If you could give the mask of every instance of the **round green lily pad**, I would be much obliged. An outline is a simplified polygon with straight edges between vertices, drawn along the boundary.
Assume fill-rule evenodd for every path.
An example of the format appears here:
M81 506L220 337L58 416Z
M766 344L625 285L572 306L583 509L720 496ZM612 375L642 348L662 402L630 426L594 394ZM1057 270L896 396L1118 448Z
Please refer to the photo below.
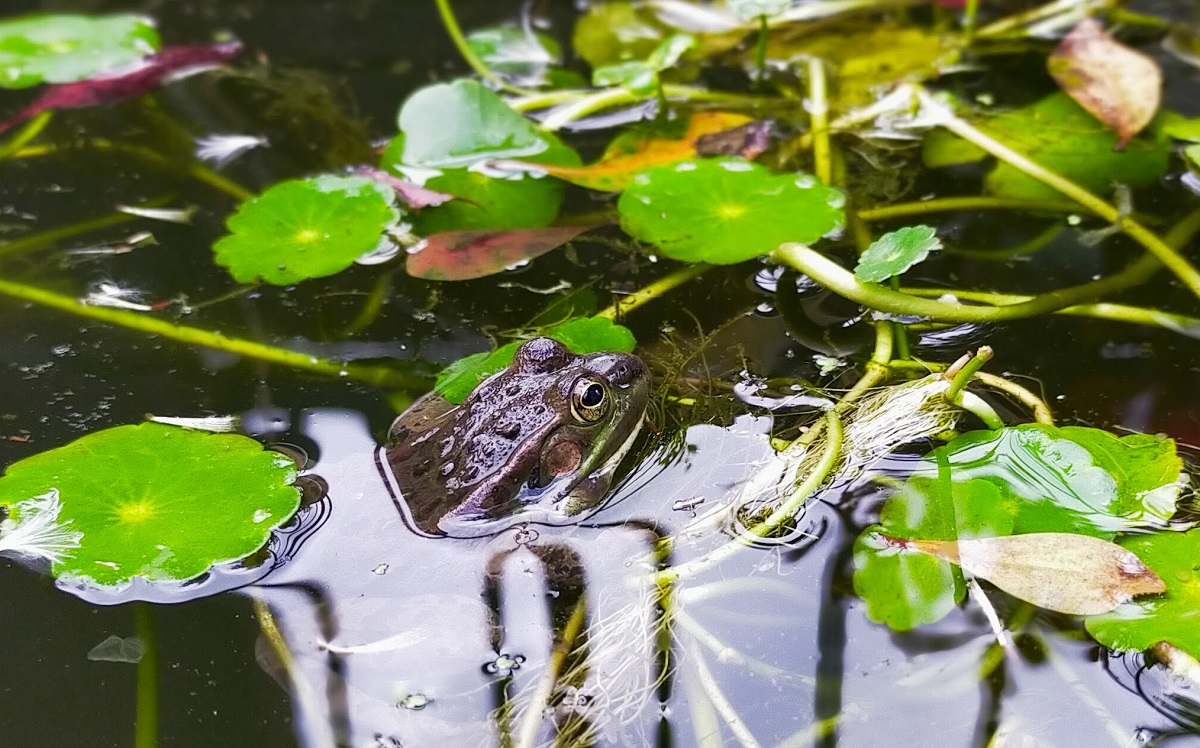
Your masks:
M83 80L137 61L159 50L160 40L151 20L142 16L127 14L96 16L64 14L47 14L20 17L0 22L0 88L24 88L43 83L61 83Z
M1089 617L1086 621L1087 631L1102 644L1118 651L1146 650L1160 641L1167 641L1195 658L1200 658L1200 626L1195 625L1200 604L1200 530L1195 529L1185 533L1169 531L1123 538L1119 544L1133 552L1163 580L1167 588L1166 594L1147 597L1125 603L1109 613Z
M666 257L689 262L732 264L770 253L784 242L811 243L842 228L844 221L844 195L807 174L778 174L752 162L734 158L689 160L648 170L635 177L618 202L622 228L638 240L656 245Z
M139 576L153 582L190 580L206 572L212 565L246 557L263 546L272 531L289 519L299 506L300 493L293 485L297 467L287 456L264 450L257 441L240 435L208 433L150 422L110 428L12 464L0 480L0 504L10 515L0 536L0 550L51 559L53 576L105 586L122 586ZM45 553L54 538L58 544L56 552Z
M854 272L859 279L865 281L880 282L901 274L926 258L930 252L941 249L943 243L937 238L935 228L923 225L904 228L885 234L871 244L861 256Z
M259 279L275 285L286 285L307 279L328 276L343 270L379 244L384 231L396 224L400 216L392 189L364 177L325 176L279 182L260 195L245 202L226 222L230 233L214 244L215 260L240 282L249 283Z

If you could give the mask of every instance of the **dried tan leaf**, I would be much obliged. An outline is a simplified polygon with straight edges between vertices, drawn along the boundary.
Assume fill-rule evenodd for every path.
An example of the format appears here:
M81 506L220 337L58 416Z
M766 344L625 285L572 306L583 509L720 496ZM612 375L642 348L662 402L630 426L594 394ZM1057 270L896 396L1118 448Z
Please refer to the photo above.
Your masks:
M988 581L1010 594L1044 608L1074 615L1092 615L1107 612L1138 595L1166 592L1163 581L1133 553L1111 542L1088 536L1065 533L1033 533L1018 535L955 541L909 540L882 536L883 540L894 547L925 553L959 565L967 572Z
M1118 42L1105 32L1098 21L1089 18L1078 23L1060 42L1048 59L1048 70L1063 90L1092 115L1118 133L1119 140L1115 147L1120 150L1151 120L1159 107L1162 83L1161 70L1151 58Z

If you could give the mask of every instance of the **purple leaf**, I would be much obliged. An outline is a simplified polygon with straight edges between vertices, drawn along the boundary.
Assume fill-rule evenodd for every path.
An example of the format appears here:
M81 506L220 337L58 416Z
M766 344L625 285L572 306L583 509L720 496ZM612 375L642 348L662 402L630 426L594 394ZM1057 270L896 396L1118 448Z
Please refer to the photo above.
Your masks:
M450 200L456 199L454 195L431 190L394 176L382 170L369 167L362 166L353 168L352 172L387 185L393 189L401 199L411 207L416 208L430 207L440 205Z
M469 280L497 273L517 263L533 259L554 249L596 225L583 225L509 230L475 230L440 233L427 237L418 250L407 257L406 268L408 275L433 280Z
M44 111L87 107L137 96L152 90L166 82L214 68L238 55L244 47L240 41L234 40L214 44L180 45L167 47L129 66L99 74L87 80L51 85L34 101L11 118L0 122L0 133Z

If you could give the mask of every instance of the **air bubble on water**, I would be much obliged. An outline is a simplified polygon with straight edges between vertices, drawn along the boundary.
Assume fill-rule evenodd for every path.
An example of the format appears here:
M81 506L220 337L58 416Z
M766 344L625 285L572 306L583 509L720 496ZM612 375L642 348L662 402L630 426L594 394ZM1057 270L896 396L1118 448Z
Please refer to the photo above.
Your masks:
M389 568L389 564L385 563L379 563L372 571L372 573L380 576L384 575L388 572Z

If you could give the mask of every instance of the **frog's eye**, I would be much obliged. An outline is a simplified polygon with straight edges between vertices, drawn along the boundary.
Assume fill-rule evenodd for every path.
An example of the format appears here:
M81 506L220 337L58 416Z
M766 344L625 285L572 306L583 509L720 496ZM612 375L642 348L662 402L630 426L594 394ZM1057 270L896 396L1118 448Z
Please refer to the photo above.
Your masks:
M605 387L595 380L584 378L576 382L571 399L571 406L572 414L579 420L586 422L594 422L599 420L605 413L607 401L607 393Z

